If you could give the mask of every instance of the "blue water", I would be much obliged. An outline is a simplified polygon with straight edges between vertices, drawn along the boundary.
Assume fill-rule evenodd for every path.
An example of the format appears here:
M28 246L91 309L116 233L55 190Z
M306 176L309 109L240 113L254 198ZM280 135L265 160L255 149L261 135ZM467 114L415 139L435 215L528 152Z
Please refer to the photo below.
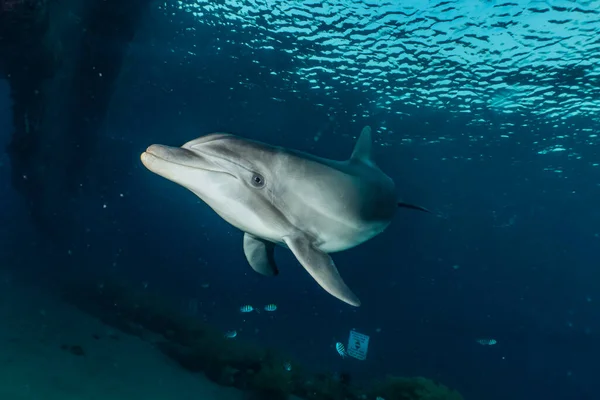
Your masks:
M101 280L109 273L172 297L183 310L224 330L237 330L240 337L285 351L314 370L350 372L356 380L368 380L388 374L430 377L460 391L466 399L598 399L600 388L596 380L600 357L600 273L597 266L600 247L600 2L533 2L459 1L455 2L341 1L203 1L153 8L142 22L128 52L112 98L102 137L85 163L81 193L70 203L49 206L70 209L74 221L61 244L43 241L14 193L0 199L5 232L20 232L19 252L33 253L14 262L32 278L76 268ZM138 157L152 143L178 145L209 132L228 132L334 159L348 159L361 128L368 124L374 128L376 164L396 182L399 198L433 209L442 218L400 209L386 232L360 246L333 256L346 282L361 299L363 306L355 310L325 293L285 249L276 249L281 276L267 280L250 269L242 252L242 235L188 191L145 170ZM339 358L334 349L335 342L345 342L352 327L371 337L367 361ZM8 89L0 84L0 133L10 124ZM238 308L247 303L258 307L277 303L276 313L240 314ZM9 158L0 155L1 191L9 193ZM495 338L497 345L481 346L476 339Z

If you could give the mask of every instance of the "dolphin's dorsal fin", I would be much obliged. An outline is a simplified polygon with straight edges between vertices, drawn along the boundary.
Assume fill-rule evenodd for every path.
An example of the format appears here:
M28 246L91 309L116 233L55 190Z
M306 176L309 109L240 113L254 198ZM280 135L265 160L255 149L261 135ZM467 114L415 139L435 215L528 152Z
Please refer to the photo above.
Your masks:
M360 135L355 145L353 152L351 156L351 160L363 162L368 164L372 164L372 137L371 130L370 126L365 126L362 130Z

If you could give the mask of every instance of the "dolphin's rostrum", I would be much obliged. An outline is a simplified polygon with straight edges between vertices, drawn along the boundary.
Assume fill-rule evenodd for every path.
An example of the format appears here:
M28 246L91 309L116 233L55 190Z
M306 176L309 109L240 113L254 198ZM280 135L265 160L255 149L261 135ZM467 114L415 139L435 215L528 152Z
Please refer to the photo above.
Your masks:
M389 225L398 206L427 211L421 207L397 202L393 181L376 166L371 157L372 138L370 127L364 127L349 160L335 161L222 133L210 134L191 141L179 148L153 144L141 156L142 163L151 171L185 187L197 195L225 220L245 233L243 242L244 252L249 263L254 270L264 275L277 275L279 271L274 258L274 248L276 244L290 249L298 261L327 292L352 306L360 306L360 301L343 280L329 254L355 247L382 232Z

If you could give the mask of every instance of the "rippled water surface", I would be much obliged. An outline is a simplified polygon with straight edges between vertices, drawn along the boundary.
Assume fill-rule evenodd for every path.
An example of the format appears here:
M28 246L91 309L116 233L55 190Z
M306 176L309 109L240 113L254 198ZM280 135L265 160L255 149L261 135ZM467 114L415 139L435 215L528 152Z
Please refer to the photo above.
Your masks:
M530 126L536 140L530 143L532 152L540 155L567 151L570 157L581 158L578 147L600 143L597 129L600 124L600 1L428 1L330 0L280 1L268 0L226 1L198 0L179 3L179 7L197 17L197 26L186 27L189 34L202 26L225 27L228 33L216 38L211 50L237 56L228 46L238 46L245 51L285 53L292 61L283 67L264 65L270 75L281 75L284 92L298 92L308 84L312 89L325 92L332 98L338 98L348 91L361 92L360 117L385 112L406 116L414 115L422 110L438 110L451 113L445 118L468 118L468 125L495 128L491 136L470 136L469 141L514 141L515 125ZM411 141L437 142L451 139L435 128L429 131L411 133ZM570 132L570 139L565 141L564 127ZM584 117L589 124L573 123ZM589 166L598 167L594 160L589 160Z

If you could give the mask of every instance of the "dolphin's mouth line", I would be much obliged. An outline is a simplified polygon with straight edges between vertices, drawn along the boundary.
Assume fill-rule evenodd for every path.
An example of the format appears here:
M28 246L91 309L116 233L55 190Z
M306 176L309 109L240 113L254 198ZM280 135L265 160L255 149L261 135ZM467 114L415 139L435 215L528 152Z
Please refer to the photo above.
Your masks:
M210 154L210 158L211 157L231 163L236 166L246 170L250 172L254 172L254 170L246 165L244 165L240 163L222 156L217 155L213 154ZM200 150L195 148L194 150L198 151L201 153L209 155L207 154L209 153L205 153Z
M212 154L202 151L203 150L195 147L192 147L194 150L208 157L210 157L214 158L218 160L222 160L228 163L230 163L238 167L246 170L250 172L254 172L254 170L247 165L245 165L234 160L216 154ZM236 179L240 179L237 176L233 175ZM228 172L222 171L221 172L229 174ZM216 171L214 172L218 172L220 171Z
M200 167L178 162L172 160L168 160L154 153L149 151L147 151L143 152L162 161L172 164L188 168L196 169L197 170L201 170L209 172L225 174L235 178L238 179L237 176L234 175L226 171L214 169Z

